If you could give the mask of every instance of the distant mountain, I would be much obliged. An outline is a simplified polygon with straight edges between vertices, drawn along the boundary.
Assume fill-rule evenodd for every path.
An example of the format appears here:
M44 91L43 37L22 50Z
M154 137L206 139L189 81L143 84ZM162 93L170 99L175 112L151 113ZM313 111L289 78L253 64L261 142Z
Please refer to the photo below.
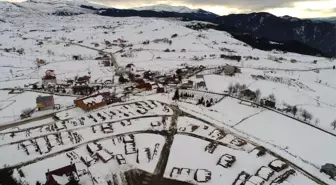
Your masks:
M217 15L211 12L206 11L201 9L191 9L185 6L174 6L163 4L159 4L157 5L141 7L131 8L131 9L140 11L145 10L149 10L159 12L167 12L184 13L192 13L199 14L210 15L217 16Z
M178 7L166 5L155 6L138 8L136 8L140 10L131 9L127 9L107 8L97 8L93 6L83 5L80 7L84 8L97 11L97 14L105 16L122 17L138 16L141 17L161 17L163 18L168 17L179 18L183 18L186 20L192 20L209 21L213 21L218 15L201 9L197 9L193 10L186 7Z
M217 25L213 24L202 23L198 22L199 23L192 23L187 25L187 27L195 30L212 29L220 31L224 31L229 33L233 36L232 37L245 43L249 45L254 48L258 48L257 49L269 51L274 50L278 50L286 52L290 52L302 54L307 55L318 56L316 55L322 56L326 56L323 52L315 48L311 47L307 45L294 40L288 41L276 41L268 39L264 37L259 37L255 36L252 34L242 32L241 30L234 27L224 25L224 24Z
M327 22L331 23L336 24L336 17L331 17L327 18L314 18L308 19L313 21L316 22Z
M301 43L317 49L321 51L328 56L336 56L336 25L331 23L325 22L316 22L309 20L304 20L287 16L285 17L278 17L268 13L253 13L249 14L234 14L226 16L217 17L213 22L226 27L232 27L236 29L236 32L243 33L247 33L257 37L262 37L273 41L284 42L293 41L297 41Z
M140 11L145 10L150 10L158 12L163 12L161 11L169 12L186 13L193 13L197 12L197 10L191 9L185 6L174 6L163 4L159 4L157 5L141 7L129 8L131 9Z
M315 54L321 51L324 56L336 56L336 25L325 21L300 19L288 16L278 17L268 13L235 14L224 16L219 16L210 12L200 9L191 9L187 7L180 6L158 5L146 7L142 7L133 9L121 9L111 8L93 4L85 0L29 0L21 3L7 2L0 2L0 18L1 22L5 22L9 17L44 16L48 15L65 16L70 16L82 14L92 13L104 16L123 17L137 16L142 17L158 17L165 18L167 17L180 18L185 21L197 20L210 22L218 25L217 30L226 31L236 36L237 39L248 42L260 49L264 47L265 43L262 46L252 42L251 39L258 39L262 38L263 44L266 39L272 42L286 43L287 45L291 43L296 47L300 47L298 50L293 47L274 47L277 48L289 48L289 51L298 51L301 53L307 53ZM271 43L266 49L274 48Z

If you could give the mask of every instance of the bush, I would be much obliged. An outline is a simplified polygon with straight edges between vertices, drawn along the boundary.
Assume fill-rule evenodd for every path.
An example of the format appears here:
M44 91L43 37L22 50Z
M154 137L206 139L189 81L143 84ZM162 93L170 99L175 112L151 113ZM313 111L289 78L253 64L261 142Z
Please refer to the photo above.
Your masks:
M303 109L301 114L304 119L305 122L307 119L310 120L313 118L312 114L308 112L308 111Z
M334 131L336 128L336 118L331 124L331 125L333 128Z
M234 88L235 88L231 82L228 87L228 93L231 94L234 92Z

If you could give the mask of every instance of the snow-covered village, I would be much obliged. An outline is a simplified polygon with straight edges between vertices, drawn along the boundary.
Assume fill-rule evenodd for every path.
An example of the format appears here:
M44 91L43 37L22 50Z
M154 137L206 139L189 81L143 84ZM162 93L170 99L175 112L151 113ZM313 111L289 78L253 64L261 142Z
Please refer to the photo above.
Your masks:
M333 146L336 142L336 60L330 57L308 55L278 50L260 50L236 39L227 32L206 28L209 23L202 21L184 21L177 18L147 17L114 17L95 14L94 4L83 1L50 1L38 0L18 3L0 2L0 185L197 185L336 185L336 150Z

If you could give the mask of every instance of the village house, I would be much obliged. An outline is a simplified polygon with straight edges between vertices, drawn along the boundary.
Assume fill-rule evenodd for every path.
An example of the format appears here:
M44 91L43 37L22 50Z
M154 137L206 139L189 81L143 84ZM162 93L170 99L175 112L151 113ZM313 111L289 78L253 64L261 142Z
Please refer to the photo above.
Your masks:
M63 185L74 184L79 181L78 173L77 172L76 165L74 164L70 164L70 165L51 171L47 170L49 171L45 174L46 176L46 181L45 185Z
M49 96L38 96L36 99L36 104L39 111L45 110L49 110L54 109L55 105L54 101L54 97L51 95Z
M119 165L126 164L126 161L123 155L121 154L117 154L116 157L116 159Z
M88 151L91 155L98 151L102 149L101 146L94 143L89 143L86 147Z
M163 85L161 84L157 84L157 87L156 92L159 93L165 93L165 89Z
M136 71L135 65L131 63L129 65L128 63L125 67L126 71L129 73L135 73Z
M96 154L99 159L103 162L106 163L112 159L114 157L105 150L99 150L101 151L97 151Z
M138 89L144 91L151 91L152 90L152 86L151 83L139 83L141 84L137 84L136 87Z
M81 55L73 55L72 58L74 60L82 60L82 59Z
M79 85L77 84L73 86L72 89L73 94L86 95L92 94L94 92L94 88L88 85Z
M96 109L106 105L110 103L110 92L101 92L103 93L98 92L88 96L82 97L75 100L74 101L74 102L76 106L81 108L86 111L88 111Z
M37 59L36 62L38 66L38 67L42 66L46 64L45 60L41 59Z
M257 96L255 92L249 89L244 89L246 90L242 90L240 93L240 96L249 100L255 100Z
M90 83L90 79L91 77L87 75L86 75L76 78L76 83L79 84L89 84Z
M54 71L55 70L48 70L45 73L45 75L42 79L42 83L44 87L46 87L51 84L55 84L57 83L56 79L56 75Z
M227 65L223 67L224 73L224 74L228 76L232 76L236 73L241 73L241 71L238 67L229 65Z
M275 101L269 100L267 99L262 101L265 101L263 102L265 106L272 108L276 108L275 105L276 105Z
M181 88L184 89L193 88L193 81L189 80L188 81L181 84Z
M105 67L113 66L113 65L109 60L106 60L102 61L102 63L104 66Z
M206 88L206 84L205 81L200 81L202 82L198 82L196 85L197 88Z
M198 79L205 77L201 74L197 74L196 77Z

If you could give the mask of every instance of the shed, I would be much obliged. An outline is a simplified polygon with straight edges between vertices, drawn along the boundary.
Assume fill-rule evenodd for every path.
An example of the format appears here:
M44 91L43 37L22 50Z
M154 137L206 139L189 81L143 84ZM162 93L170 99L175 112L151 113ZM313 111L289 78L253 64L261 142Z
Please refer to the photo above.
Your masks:
M217 163L217 165L219 165L225 168L231 167L234 162L236 161L236 157L229 154L226 154L222 155L222 156Z
M279 172L287 168L288 168L289 165L286 163L278 159L275 160L269 163L268 167L277 172Z
M50 96L38 96L36 99L36 104L39 111L43 110L47 110L54 109L55 105L54 101L54 97L52 95Z
M96 156L97 154L97 157L105 163L106 163L114 157L105 150L99 150L101 151L97 151Z
M197 88L201 88L206 87L206 85L205 81L200 81L202 82L199 82L196 84Z
M265 100L265 103L264 101L265 106L273 108L275 108L276 103L274 101L270 100Z
M241 90L240 95L250 100L253 100L257 98L255 97L257 97L255 92L249 89L246 89L242 91Z
M334 178L336 175L336 165L330 163L326 163L326 164L322 166L320 172L323 173L324 173L330 176L330 178Z
M211 180L211 171L204 169L197 169L194 175L194 180L197 182L201 183L205 183Z

